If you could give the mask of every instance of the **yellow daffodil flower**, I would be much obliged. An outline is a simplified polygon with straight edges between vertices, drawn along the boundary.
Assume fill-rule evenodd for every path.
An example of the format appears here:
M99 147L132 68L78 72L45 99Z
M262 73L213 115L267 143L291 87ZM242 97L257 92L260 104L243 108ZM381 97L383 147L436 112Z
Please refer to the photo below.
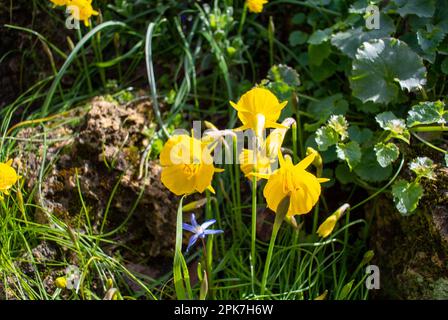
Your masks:
M12 160L10 160L5 163L0 163L0 199L3 199L2 194L9 195L9 189L17 182L20 177L19 175L18 177L16 170L11 166L12 162Z
M275 95L267 89L261 88L253 88L241 97L237 104L230 102L230 103L238 112L238 117L244 125L236 129L238 130L253 129L258 137L262 137L262 132L264 128L285 128L276 122L280 116L282 109L286 106L287 101L280 103Z
M263 9L264 4L268 3L268 1L266 0L246 0L246 3L249 10L250 11L254 13L261 13Z
M349 207L349 204L345 204L342 206L326 219L319 227L317 231L318 235L324 238L328 237L333 231L335 227L337 222L342 216Z
M69 5L71 1L72 0L50 0L54 5L59 6Z
M261 149L255 154L253 150L243 149L239 157L241 169L247 178L251 179L253 173L266 174L272 174L272 166L276 161L288 128L295 122L293 118L287 118L282 123L283 128L278 128L272 131L265 141Z
M207 189L214 193L211 183L214 172L219 172L223 170L214 168L212 156L208 144L187 135L176 135L169 138L162 150L160 156L160 161L162 168L161 181L170 191L177 195L184 195L196 192L202 193Z
M83 21L86 26L89 26L89 20L91 16L95 16L99 14L98 12L94 10L91 4L93 0L71 0L68 5L68 8L71 14L74 18L78 20Z
M243 149L239 157L240 164L241 170L247 178L252 179L253 173L264 174L269 174L272 172L271 167L273 162L263 151L259 151L255 153L253 150ZM259 178L257 176L257 181Z
M280 202L287 196L290 196L290 205L288 210L287 217L291 217L295 215L305 214L309 212L317 202L321 192L321 188L320 184L329 180L325 178L318 178L305 170L314 160L315 154L311 154L294 166L290 157L283 158L283 154L279 153L280 168L270 175L257 175L263 178L267 178L268 180L263 193L268 206L271 210L276 211Z

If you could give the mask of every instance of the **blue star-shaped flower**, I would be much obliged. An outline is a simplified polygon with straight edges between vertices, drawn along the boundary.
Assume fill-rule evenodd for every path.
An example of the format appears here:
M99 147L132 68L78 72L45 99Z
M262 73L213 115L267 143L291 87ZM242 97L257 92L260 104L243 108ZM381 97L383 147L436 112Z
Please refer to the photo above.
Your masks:
M207 230L208 226L209 227L217 221L214 219L209 220L200 225L197 222L193 213L191 216L191 225L186 223L183 223L183 229L188 231L194 233L194 235L190 237L189 243L186 252L188 252L191 246L193 246L199 238L204 239L206 235L217 234L223 233L223 230Z

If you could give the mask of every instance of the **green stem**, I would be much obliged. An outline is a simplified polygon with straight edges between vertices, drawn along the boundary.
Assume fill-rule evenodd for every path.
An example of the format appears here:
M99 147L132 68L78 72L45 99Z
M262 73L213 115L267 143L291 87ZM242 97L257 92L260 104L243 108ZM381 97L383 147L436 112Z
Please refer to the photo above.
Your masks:
M319 204L318 202L314 208L313 219L313 223L312 234L315 234L317 230L319 214Z
M87 61L84 51L81 54L84 71L86 74L87 83L88 87L90 93L92 93L93 89L92 83L90 77L90 73L89 73ZM80 43L82 41L83 37L81 33L81 29L80 28L76 30L78 31L77 32Z
M424 126L422 127L415 127L411 129L410 128L411 132L438 132L443 131L441 132L448 131L448 127L442 126Z
M203 260L205 264L206 272L207 276L207 280L209 288L208 288L210 293L211 283L211 277L209 261L207 257L207 246L204 238L201 238L203 247L203 256L204 254Z
M252 215L251 238L251 254L250 258L252 282L252 288L254 292L255 280L255 267L256 251L255 253L256 248L255 243L256 245L256 234L257 212L257 177L253 176L252 179Z
M234 169L235 177L236 197L236 201L237 207L235 208L236 212L237 228L239 232L240 233L237 234L242 235L241 229L242 225L241 199L240 188L240 169L238 163L238 147L237 136L233 137L233 144L234 164L235 162Z
M94 52L97 62L103 62L103 59L101 47L101 33L97 33L93 38L92 45L93 43ZM103 68L99 68L100 78L104 87L106 87L107 83L106 82L106 78L105 69Z
M290 202L290 197L286 196L279 204L277 208L276 213L272 234L265 263L264 272L263 271L261 290L261 296L265 294L267 280L269 273L270 265L272 258L273 250L278 232L282 223L285 218L289 208Z
M296 165L298 162L298 156L297 139L297 123L293 123L292 128L292 134L293 152L293 160Z
M269 21L268 34L269 50L270 64L271 66L274 65L274 38L275 28L272 15L271 17L270 15Z
M369 201L374 198L389 187L395 180L398 176L404 164L404 156L403 156L400 164L395 174L386 185L385 185L377 191L368 197L352 207L351 207L347 213L352 211L356 208L361 206Z
M270 241L264 269L262 280L261 291L261 295L264 295L265 290L270 267L270 265L277 235L283 220L277 219L276 217L274 224L272 234Z
M242 15L239 27L238 33L239 37L242 33L243 27L246 19L247 13L247 5L245 2Z
M443 153L446 154L448 153L447 151L432 144L419 136L413 132L411 132L413 136L429 147L433 148L433 149Z
M428 97L426 92L424 88L422 86L420 89L422 95L424 99L424 100L428 100Z

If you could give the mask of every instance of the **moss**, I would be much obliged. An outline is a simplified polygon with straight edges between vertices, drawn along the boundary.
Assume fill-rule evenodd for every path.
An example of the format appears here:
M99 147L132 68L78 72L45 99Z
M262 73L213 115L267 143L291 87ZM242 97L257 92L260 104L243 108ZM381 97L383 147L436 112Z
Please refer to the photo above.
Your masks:
M375 293L374 297L381 298L408 299L435 299L448 298L446 287L448 276L448 210L446 206L448 190L448 176L446 168L440 167L436 170L437 179L433 181L427 180L421 180L425 190L419 208L413 215L406 217L401 216L395 208L391 199L385 196L379 199L368 209L369 215L373 215L373 224L371 230L371 245L375 251L375 259L373 263L379 266L381 273L381 290ZM411 173L407 169L401 174L405 177L410 177Z

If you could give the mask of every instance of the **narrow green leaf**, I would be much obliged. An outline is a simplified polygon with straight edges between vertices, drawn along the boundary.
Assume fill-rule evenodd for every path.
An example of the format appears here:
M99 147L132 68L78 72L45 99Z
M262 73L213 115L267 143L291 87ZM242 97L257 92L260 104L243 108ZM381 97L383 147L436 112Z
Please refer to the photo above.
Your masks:
M341 290L341 291L338 297L338 300L343 300L347 298L351 291L354 281L353 279L352 281L351 281L345 285L344 286Z
M176 231L175 256L174 254L173 272L174 283L177 299L181 300L192 299L192 295L191 288L189 283L188 270L186 267L186 263L182 253L182 242L183 236L182 226L183 214L182 210L183 196L180 200L177 212ZM186 280L188 280L188 284L187 285Z

